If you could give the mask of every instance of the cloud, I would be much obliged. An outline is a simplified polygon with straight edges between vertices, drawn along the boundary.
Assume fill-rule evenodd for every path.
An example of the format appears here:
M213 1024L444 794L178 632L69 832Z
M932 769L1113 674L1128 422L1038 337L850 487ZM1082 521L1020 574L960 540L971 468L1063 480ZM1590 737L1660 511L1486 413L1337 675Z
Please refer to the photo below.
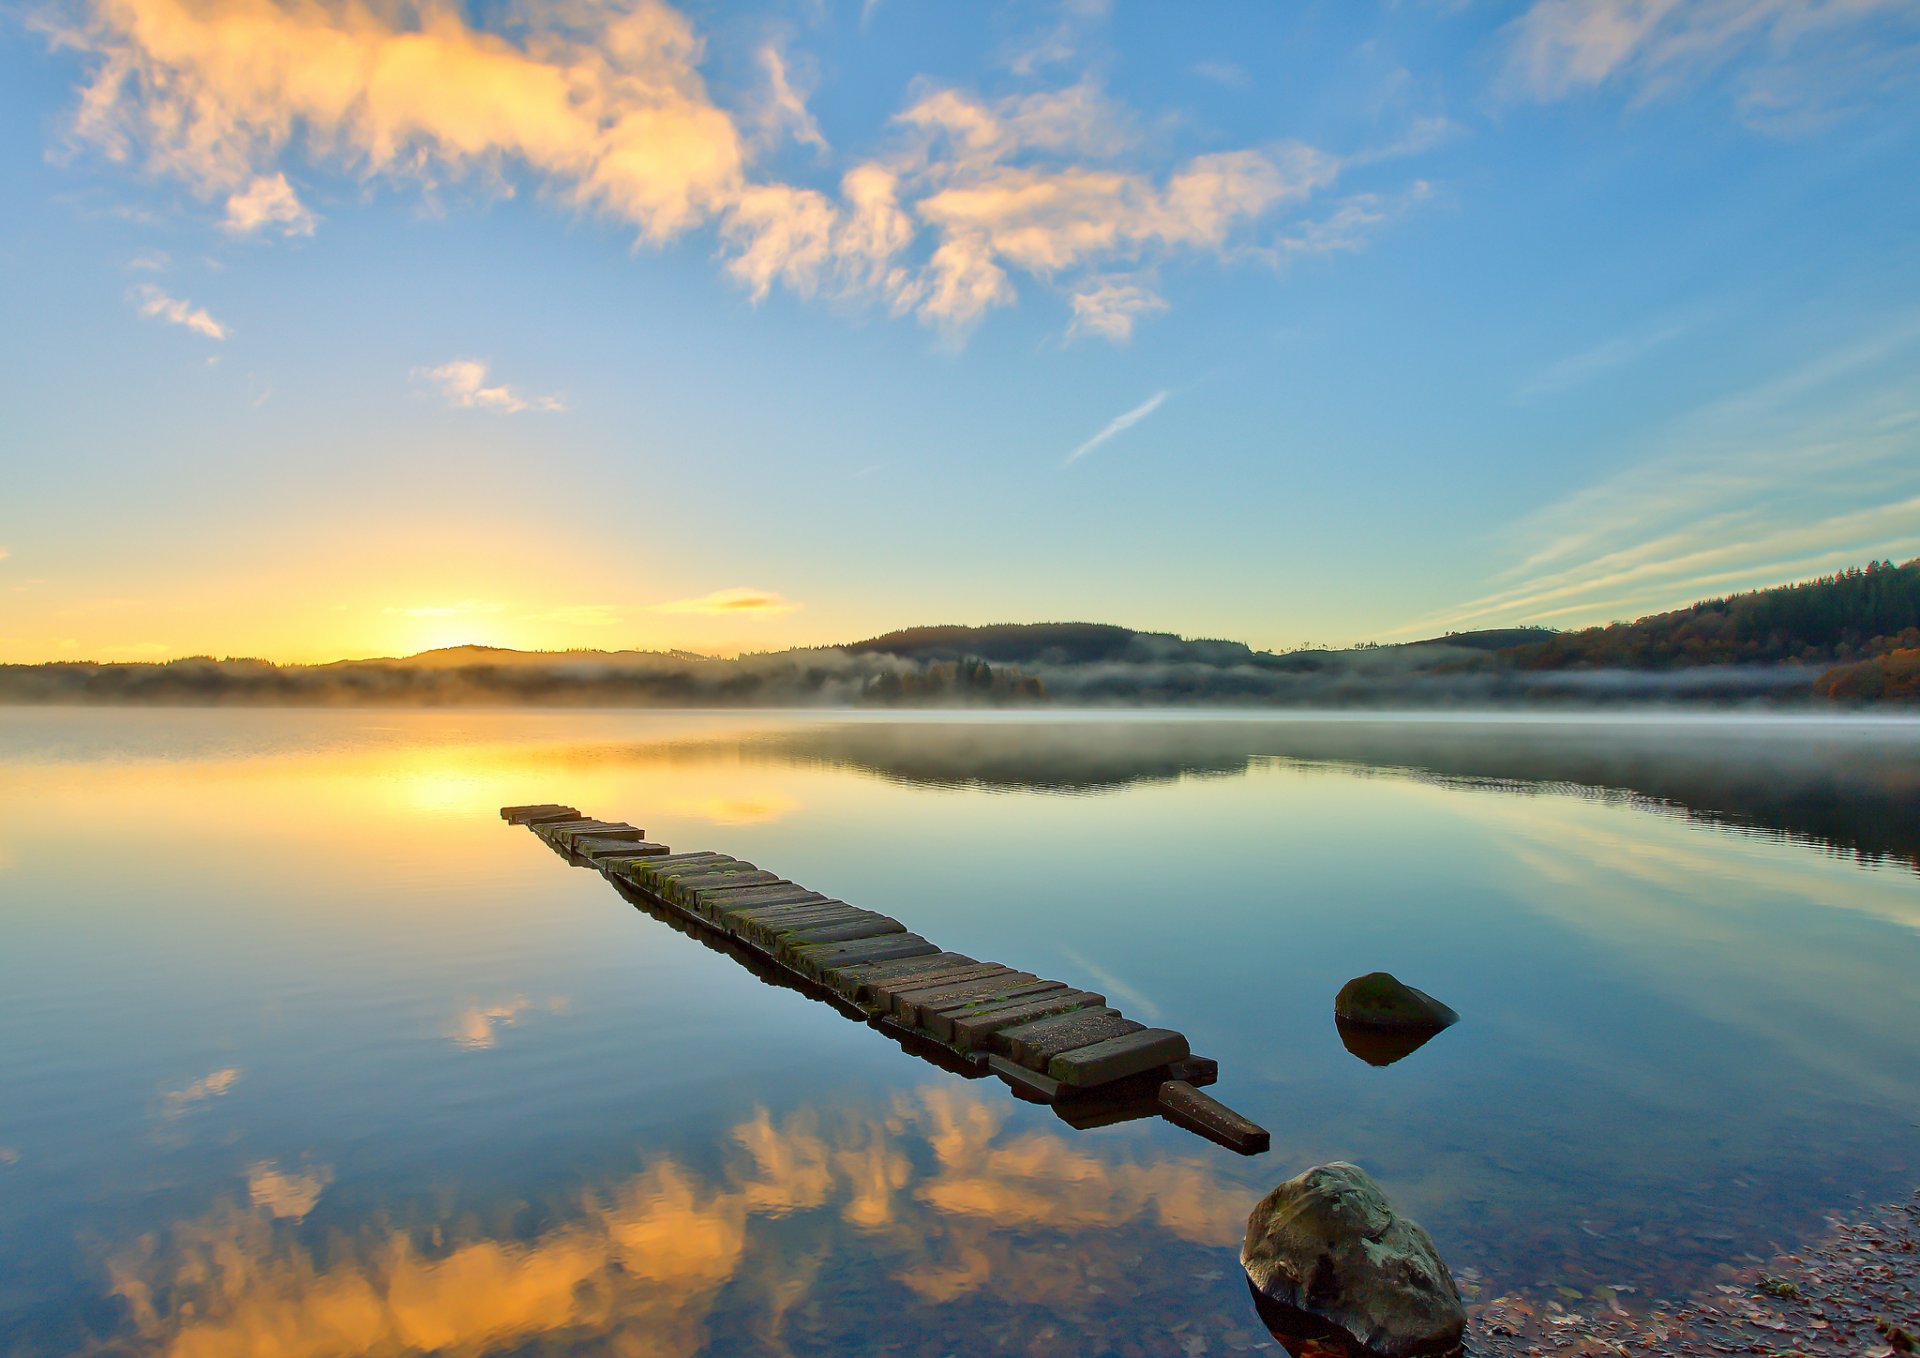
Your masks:
M499 1029L517 1025L523 1015L536 1008L551 1013L564 1013L569 1004L564 997L556 997L539 1006L524 997L516 997L503 1003L472 1005L460 1012L443 1033L458 1045L473 1050L486 1050L497 1046Z
M1911 318L1844 350L1831 353L1679 418L1662 434L1654 452L1525 516L1508 530L1518 558L1499 587L1388 634L1533 622L1577 625L1642 615L1731 590L1761 587L1882 557L1901 559L1920 554L1920 403L1912 397L1911 361L1920 343L1920 318Z
M1163 390L1156 393L1140 404L1109 421L1101 430L1078 446L1067 456L1061 465L1068 466L1135 425L1159 408L1171 393Z
M414 370L413 380L426 382L436 387L452 408L487 410L509 414L533 411L552 413L564 412L567 408L557 395L523 396L505 384L488 385L489 366L485 361L473 359L457 359L435 368Z
M1695 328L1700 318L1694 317L1660 322L1607 340L1586 350L1552 362L1535 374L1516 394L1517 399L1524 401L1559 393L1586 383L1614 369L1628 365Z
M1070 338L1085 335L1093 335L1119 343L1130 339L1135 316L1166 310L1168 304L1157 292L1138 282L1115 279L1090 279L1075 292L1071 299L1073 319L1068 332Z
M284 173L256 176L245 188L230 195L226 203L227 215L223 225L234 234L250 234L269 226L277 226L284 236L311 236L315 228L315 217L301 202Z
M653 605L652 611L665 613L716 616L772 617L795 611L801 606L772 592L743 587L717 591L700 597Z
M196 307L184 300L172 297L154 285L144 284L135 290L140 314L145 317L161 319L171 324L182 326L213 340L224 341L229 333L227 327L212 317L204 308Z
M769 139L776 141L784 135L824 153L830 149L806 103L805 96L796 89L789 76L786 58L777 46L768 43L757 55L767 78L767 86L760 114L761 125Z
M1506 87L1523 95L1548 102L1607 86L1630 86L1638 99L1658 98L1726 71L1731 77L1744 113L1755 124L1783 118L1789 106L1855 101L1898 66L1910 74L1919 55L1920 5L1913 0L1538 0L1507 28Z
M560 206L622 222L656 245L703 226L717 232L723 267L757 300L779 285L799 294L875 302L957 338L1018 295L1020 274L1073 300L1097 291L1096 279L1186 252L1236 258L1242 235L1326 189L1341 174L1342 158L1296 141L1211 151L1182 160L1142 147L1133 115L1089 82L993 100L923 81L890 124L891 145L852 161L831 187L799 184L757 173L753 160L786 137L829 153L786 54L771 44L758 52L766 82L742 115L716 104L700 73L705 46L686 16L659 0L526 7L501 31L474 25L459 8L394 6L360 0L77 0L82 16L54 38L90 58L71 134L111 160L184 183L205 200L223 202L228 231L309 234L315 221L280 167L290 154L316 169L432 191L459 180L510 193L523 175ZM1147 306L1093 308L1075 302L1074 332L1122 339ZM1081 4L1029 56L1037 67L1047 43L1067 42L1105 8ZM521 410L536 406L483 381L468 386L472 404Z
M1116 1350L1137 1336L1137 1312L1112 1305L1112 1280L1137 1274L1141 1257L1181 1263L1139 1281L1155 1307L1176 1307L1196 1286L1188 1271L1235 1247L1253 1190L1197 1155L1128 1153L1125 1142L1079 1137L1014 1117L1006 1099L938 1086L844 1115L754 1113L720 1137L711 1168L674 1155L651 1155L645 1168L537 1213L536 1230L491 1232L473 1213L442 1215L427 1196L393 1204L331 1235L320 1250L302 1236L297 1192L245 1207L230 1202L115 1249L106 1263L130 1333L119 1337L142 1352L214 1355L271 1352L479 1355L553 1348L670 1358L741 1347L732 1336L757 1335L749 1348L788 1351L781 1324L797 1308L834 1313L831 1293L847 1281L886 1299L885 1315L855 1316L825 1339L827 1350L890 1346L958 1322L930 1308L972 1296L1021 1334L1056 1326L1087 1352ZM805 1348L823 1348L812 1328Z
M1194 75L1225 88L1238 91L1251 87L1251 79L1245 68L1233 62L1216 60L1195 62L1189 69Z
M239 1080L242 1073L239 1069L230 1067L217 1070L179 1089L163 1093L161 1099L163 1116L177 1116L195 1105L227 1094Z
M325 1189L332 1182L332 1171L322 1166L309 1173L282 1172L271 1160L253 1163L245 1172L250 1201L255 1207L262 1208L275 1218L299 1221L312 1211Z

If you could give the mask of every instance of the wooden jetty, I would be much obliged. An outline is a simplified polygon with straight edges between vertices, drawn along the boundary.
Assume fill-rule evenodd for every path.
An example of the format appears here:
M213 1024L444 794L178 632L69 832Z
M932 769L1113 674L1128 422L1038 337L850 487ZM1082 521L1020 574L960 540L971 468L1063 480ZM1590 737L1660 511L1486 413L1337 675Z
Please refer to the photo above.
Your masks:
M967 1078L998 1076L1025 1100L1049 1104L1069 1124L1088 1126L1156 1114L1245 1155L1268 1150L1269 1133L1199 1090L1218 1075L1215 1062L1192 1054L1182 1033L1129 1020L1098 993L1016 968L941 949L888 915L854 907L727 854L709 851L675 853L631 824L596 820L567 805L502 807L502 819L526 826L571 863L600 871L630 902L742 962L766 981L795 988L887 1033L909 1050Z

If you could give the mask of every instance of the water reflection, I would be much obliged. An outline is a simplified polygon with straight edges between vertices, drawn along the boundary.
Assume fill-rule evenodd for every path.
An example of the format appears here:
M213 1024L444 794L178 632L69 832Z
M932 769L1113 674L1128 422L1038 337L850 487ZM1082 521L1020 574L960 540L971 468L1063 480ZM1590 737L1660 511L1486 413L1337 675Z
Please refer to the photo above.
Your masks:
M1444 720L1088 721L1049 725L1030 722L816 723L748 737L737 747L744 753L803 765L850 769L919 786L1077 793L1098 792L1136 784L1243 774L1262 760L1336 763L1498 790L1615 793L1716 826L1778 833L1866 859L1896 858L1920 870L1920 724L1907 721L1689 719Z
M1335 1025L1342 1044L1350 1053L1370 1065L1381 1067L1392 1065L1418 1050L1444 1030L1436 1029L1385 1028L1372 1025L1355 1023L1336 1016Z
M553 1213L524 1235L429 1211L399 1225L352 1224L322 1238L298 1228L327 1182L326 1170L295 1177L258 1164L248 1171L249 1204L231 1200L112 1256L109 1272L139 1350L207 1358L294 1358L413 1353L604 1352L665 1357L752 1348L782 1352L801 1335L818 1351L874 1351L908 1339L910 1352L942 1352L941 1335L982 1348L983 1326L1021 1334L1024 1353L1183 1352L1179 1342L1140 1333L1141 1305L1169 1327L1192 1325L1197 1283L1226 1285L1250 1196L1194 1158L1103 1153L1056 1131L1008 1131L1004 1109L968 1089L932 1088L895 1096L890 1105L826 1118L810 1108L776 1119L764 1111L730 1129L731 1158L713 1172L671 1153ZM1246 1348L1253 1338L1245 1312L1228 1312L1207 1327Z

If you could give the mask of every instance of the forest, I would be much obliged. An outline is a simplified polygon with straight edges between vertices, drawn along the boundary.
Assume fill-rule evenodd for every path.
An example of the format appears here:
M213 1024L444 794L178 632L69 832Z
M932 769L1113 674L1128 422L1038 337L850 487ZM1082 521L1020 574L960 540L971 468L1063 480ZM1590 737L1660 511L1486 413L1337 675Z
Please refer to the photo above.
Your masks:
M1605 669L1652 670L1714 665L1789 663L1831 665L1869 660L1900 650L1920 649L1920 558L1899 566L1884 560L1802 582L1697 602L1687 607L1626 622L1556 634L1542 641L1497 651L1501 663L1518 670Z

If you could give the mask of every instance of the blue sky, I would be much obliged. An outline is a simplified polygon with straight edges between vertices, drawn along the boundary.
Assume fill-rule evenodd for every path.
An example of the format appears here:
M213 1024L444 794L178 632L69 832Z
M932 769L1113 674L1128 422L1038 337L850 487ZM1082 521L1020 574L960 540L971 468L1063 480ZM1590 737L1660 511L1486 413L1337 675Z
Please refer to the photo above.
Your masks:
M910 623L1087 619L1286 647L1526 622L1577 627L1920 548L1920 0L1569 0L1221 5L605 4L420 5L281 0L69 0L0 11L0 405L0 659L135 659L201 652L316 660L456 643L753 649L850 639Z

